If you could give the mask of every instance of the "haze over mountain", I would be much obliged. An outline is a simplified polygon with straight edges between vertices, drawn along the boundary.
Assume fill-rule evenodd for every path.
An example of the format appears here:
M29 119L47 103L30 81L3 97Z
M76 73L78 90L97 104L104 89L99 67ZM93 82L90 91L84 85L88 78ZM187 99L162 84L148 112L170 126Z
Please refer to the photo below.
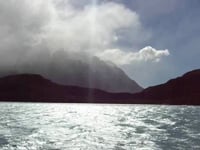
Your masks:
M13 65L13 66L5 64L4 69L1 69L1 76L16 74L26 73L35 74L39 74L57 83L64 85L72 85L90 88L95 88L111 92L128 92L133 93L141 91L142 89L136 82L132 80L117 66L110 62L105 62L94 56L87 56L82 54L76 53L71 54L73 52L68 53L63 50L58 51L52 54L46 51L31 54L24 57L24 55L18 56L18 60Z

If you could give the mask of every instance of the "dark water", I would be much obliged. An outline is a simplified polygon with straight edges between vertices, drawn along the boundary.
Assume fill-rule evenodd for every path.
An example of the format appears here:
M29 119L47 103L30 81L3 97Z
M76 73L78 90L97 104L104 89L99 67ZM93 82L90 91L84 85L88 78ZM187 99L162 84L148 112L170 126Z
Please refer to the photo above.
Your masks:
M0 149L3 150L96 150L94 149L103 150L157 150L161 149L172 150L185 150L200 149L200 107L184 106L164 106L142 105L96 105L74 104L38 104L8 103L0 103Z

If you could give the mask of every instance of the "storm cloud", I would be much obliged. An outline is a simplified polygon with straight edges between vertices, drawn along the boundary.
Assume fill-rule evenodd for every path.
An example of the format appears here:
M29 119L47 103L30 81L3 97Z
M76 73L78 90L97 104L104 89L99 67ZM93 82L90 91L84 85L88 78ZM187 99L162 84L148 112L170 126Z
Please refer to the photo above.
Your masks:
M30 1L24 0L9 0L5 1L0 1L0 71L1 75L18 72L19 73L28 72L33 73L52 74L52 70L48 69L52 64L56 66L56 72L64 75L69 67L70 69L70 61L74 61L83 62L89 64L91 59L98 57L104 61L110 54L111 61L117 65L124 65L134 63L134 61L147 61L158 62L163 56L167 56L170 52L168 50L162 51L149 47L139 50L139 46L147 40L151 38L151 32L144 28L140 21L140 17L137 13L120 3L105 1L101 2L93 1L89 2L85 1L81 3L77 3L71 0L49 0L45 1L39 0ZM125 43L131 43L132 47L127 48ZM116 61L116 58L122 61L120 62ZM135 50L130 52L133 48Z

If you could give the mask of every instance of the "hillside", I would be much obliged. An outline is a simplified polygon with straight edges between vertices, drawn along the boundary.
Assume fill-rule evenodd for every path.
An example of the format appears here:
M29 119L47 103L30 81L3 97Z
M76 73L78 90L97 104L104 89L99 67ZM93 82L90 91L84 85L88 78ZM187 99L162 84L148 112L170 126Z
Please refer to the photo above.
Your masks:
M149 103L168 104L191 104L193 105L200 104L200 69L199 69L187 73L180 77L173 79L172 79L167 82L166 83L151 87L148 88L144 90L140 93L135 94L135 97Z
M121 103L123 98L128 99L131 95L132 94L124 93L111 93L96 89L78 87L76 86L65 86L57 84L51 81L46 79L39 75L33 74L22 74L20 75L16 75L8 76L1 78L0 79L0 101L10 101L31 102L61 102L74 103L78 103L82 102L83 103Z
M1 70L0 75L2 77L9 75L18 74L38 74L54 82L59 84L71 86L71 85L75 86L100 89L104 91L117 93L120 92L125 92L134 93L139 92L144 89L134 81L127 76L124 71L112 63L110 62L106 62L101 60L97 57L91 57L83 55L74 54L74 55L69 54L63 51L58 51L51 55L47 53L38 55L37 56L38 59L34 59L30 58L28 62L23 62L23 57L20 59L22 62L16 62L12 69L10 71L6 70ZM10 66L4 66L4 68L10 68ZM33 57L36 58L36 56Z
M182 105L200 105L200 70L196 70L189 72L178 78L172 79L165 83L145 89L141 92L133 94L129 93L113 93L93 88L85 88L76 86L60 85L49 80L45 78L40 75L34 74L27 74L13 75L0 78L0 101L9 101L32 102L53 102L76 103L110 103L133 104L159 104Z

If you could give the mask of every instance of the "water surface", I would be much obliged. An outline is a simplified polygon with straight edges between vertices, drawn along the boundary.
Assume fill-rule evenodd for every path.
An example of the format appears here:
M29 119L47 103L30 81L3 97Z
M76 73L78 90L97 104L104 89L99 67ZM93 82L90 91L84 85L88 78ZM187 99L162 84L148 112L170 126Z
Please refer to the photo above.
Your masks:
M200 149L200 107L186 106L132 105L106 105L84 104L64 104L18 103L0 103L0 149L3 150L82 150L136 150L169 150Z

